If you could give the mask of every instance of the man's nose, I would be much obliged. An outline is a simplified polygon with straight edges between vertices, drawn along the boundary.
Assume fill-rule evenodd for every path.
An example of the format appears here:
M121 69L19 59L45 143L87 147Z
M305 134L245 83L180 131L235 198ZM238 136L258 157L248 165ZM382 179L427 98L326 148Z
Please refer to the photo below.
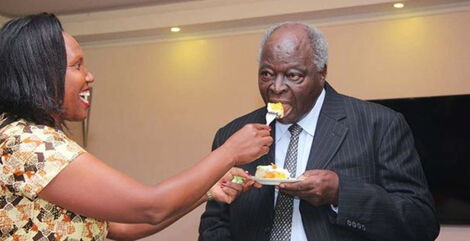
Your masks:
M271 86L272 91L277 94L281 94L283 92L287 89L287 85L286 87L284 80L284 76L279 74L279 76L278 74L274 80L273 79L274 83Z

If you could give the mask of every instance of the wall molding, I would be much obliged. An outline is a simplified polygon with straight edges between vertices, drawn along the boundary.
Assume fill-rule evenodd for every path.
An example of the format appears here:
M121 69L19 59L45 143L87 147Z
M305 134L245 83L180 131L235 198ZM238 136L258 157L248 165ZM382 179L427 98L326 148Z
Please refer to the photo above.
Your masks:
M470 12L470 2L463 3L447 4L436 6L418 8L411 11L395 12L391 11L360 14L326 18L311 20L302 20L302 22L318 27L329 26L335 26L351 24L391 20L438 15L461 12ZM145 44L163 42L183 41L201 39L224 37L229 36L259 33L263 33L271 24L258 25L253 25L253 26L229 28L213 31L198 32L193 34L181 36L181 37L153 35L141 37L126 37L110 40L86 41L81 42L81 45L87 48L114 46L122 46L138 44Z

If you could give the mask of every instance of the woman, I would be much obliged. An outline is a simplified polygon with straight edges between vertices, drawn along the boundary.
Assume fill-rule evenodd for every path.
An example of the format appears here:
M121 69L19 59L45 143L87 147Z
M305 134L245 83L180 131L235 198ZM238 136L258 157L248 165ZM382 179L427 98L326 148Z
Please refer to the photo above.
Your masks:
M249 124L236 133L222 146L211 153L191 168L152 187L143 185L108 166L96 157L85 151L62 132L65 120L80 121L86 118L90 104L83 97L89 90L94 78L85 66L82 51L74 38L63 31L59 20L53 14L39 14L11 20L0 30L0 112L4 116L0 122L0 148L1 158L0 167L2 171L0 182L0 232L2 240L37 240L45 237L51 240L102 240L107 236L114 239L136 239L156 233L213 196L218 201L231 202L244 187L228 182L219 183L218 179L230 180L233 175L248 176L239 169L230 169L235 165L247 163L267 153L272 140L269 134L269 127L258 124ZM248 181L245 187L254 184Z

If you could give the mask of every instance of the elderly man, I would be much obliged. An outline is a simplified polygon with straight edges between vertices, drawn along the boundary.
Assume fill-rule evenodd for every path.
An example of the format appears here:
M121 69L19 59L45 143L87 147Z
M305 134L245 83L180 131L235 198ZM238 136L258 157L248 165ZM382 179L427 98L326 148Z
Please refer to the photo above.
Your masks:
M326 81L328 52L326 39L316 29L300 23L283 23L268 30L262 41L259 64L259 89L264 102L281 102L286 114L272 125L275 144L268 155L241 167L253 173L258 165L273 163L284 167L300 176L301 181L294 183L282 183L276 190L272 185L250 190L230 205L214 202L208 203L200 224L200 241L236 241L377 240L433 240L438 236L439 228L432 201L410 130L402 115L384 107L339 94ZM267 108L261 108L231 122L217 132L213 147L221 146L231 134L247 123L254 122L263 123Z

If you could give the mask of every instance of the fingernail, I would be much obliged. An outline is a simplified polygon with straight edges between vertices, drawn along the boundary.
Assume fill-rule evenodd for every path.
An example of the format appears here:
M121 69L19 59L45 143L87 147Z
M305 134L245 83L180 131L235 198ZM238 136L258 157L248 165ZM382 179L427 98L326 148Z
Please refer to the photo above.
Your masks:
M222 180L221 183L223 185L224 185L228 182L226 180Z

